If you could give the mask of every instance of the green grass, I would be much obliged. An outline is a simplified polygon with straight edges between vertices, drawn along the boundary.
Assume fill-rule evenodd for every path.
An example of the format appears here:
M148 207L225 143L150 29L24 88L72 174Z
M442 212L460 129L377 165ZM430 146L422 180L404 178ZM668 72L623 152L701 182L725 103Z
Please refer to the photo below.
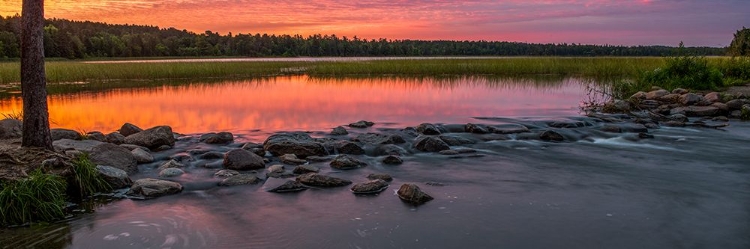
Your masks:
M77 192L81 198L92 195L98 192L106 192L111 190L110 186L99 174L94 163L91 162L87 154L84 153L77 157L72 161L74 173L73 183L71 187L75 188L74 192Z
M61 177L49 174L42 173L40 169L31 173L28 178L3 184L3 188L0 192L0 225L4 226L13 225L19 225L31 222L56 220L64 217L66 182Z

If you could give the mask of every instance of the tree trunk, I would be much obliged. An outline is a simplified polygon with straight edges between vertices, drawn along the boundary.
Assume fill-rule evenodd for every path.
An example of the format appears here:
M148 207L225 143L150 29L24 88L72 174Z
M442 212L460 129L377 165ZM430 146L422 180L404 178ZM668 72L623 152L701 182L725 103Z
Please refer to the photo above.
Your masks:
M49 126L49 116L47 102L47 96L44 57L43 35L44 19L44 0L23 0L22 11L21 66L21 87L23 103L23 124L22 147L38 147L53 150Z

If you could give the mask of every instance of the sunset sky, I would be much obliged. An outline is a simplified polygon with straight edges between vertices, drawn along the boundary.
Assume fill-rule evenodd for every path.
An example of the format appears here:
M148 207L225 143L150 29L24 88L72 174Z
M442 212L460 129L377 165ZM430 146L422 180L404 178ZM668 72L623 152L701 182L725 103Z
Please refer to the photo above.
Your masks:
M45 17L124 24L141 24L154 25L164 28L172 27L198 32L209 30L220 33L317 34L334 34L341 36L368 38L451 40L491 40L542 43L571 43L633 45L676 45L683 40L687 46L725 46L729 44L735 31L750 24L750 0L557 0L513 0L501 1L479 0L458 1L436 0L386 0L364 1L342 0L308 1L272 0L46 0ZM21 0L0 0L0 15L8 16L21 12Z

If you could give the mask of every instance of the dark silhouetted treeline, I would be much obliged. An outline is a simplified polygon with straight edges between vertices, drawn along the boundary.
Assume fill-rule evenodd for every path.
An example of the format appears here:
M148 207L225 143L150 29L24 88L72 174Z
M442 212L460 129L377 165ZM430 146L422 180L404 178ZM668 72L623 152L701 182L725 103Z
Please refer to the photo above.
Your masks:
M86 21L73 21L61 19L48 19L45 28L45 57L81 58L92 57L153 57L176 56L232 56L255 57L334 56L667 56L676 54L676 47L658 46L626 46L563 44L536 44L513 42L483 41L456 41L440 40L436 41L410 40L367 39L340 37L333 35L313 35L305 37L298 35L234 34L222 35L209 31L200 34L173 28L161 29L155 26L131 25L117 25ZM0 58L16 58L20 56L20 16L4 17L0 16ZM724 55L727 48L701 47L689 47L686 52L693 55Z

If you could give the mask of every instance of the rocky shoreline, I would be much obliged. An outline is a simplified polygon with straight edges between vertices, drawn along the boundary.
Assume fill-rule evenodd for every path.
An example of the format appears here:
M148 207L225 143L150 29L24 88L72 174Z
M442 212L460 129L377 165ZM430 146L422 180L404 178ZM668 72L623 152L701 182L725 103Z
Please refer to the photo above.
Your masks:
M144 130L127 122L117 131L106 134L99 132L80 133L67 129L52 129L53 144L57 153L36 153L40 165L51 164L55 160L71 158L85 152L104 178L126 198L146 199L178 193L197 179L214 187L227 187L241 185L262 185L261 189L278 194L302 191L312 188L337 188L352 185L348 188L354 195L375 195L387 189L395 176L380 172L363 175L359 179L341 176L337 172L355 172L364 167L382 168L395 167L422 154L448 159L484 156L484 144L511 141L533 141L539 143L563 143L620 137L633 141L656 138L651 131L664 127L723 128L733 119L746 118L750 110L750 102L745 95L713 92L702 94L679 89L672 90L656 89L649 92L638 92L626 100L615 100L580 117L540 119L476 118L480 123L456 124L440 124L424 123L417 126L398 129L379 128L376 123L364 120L333 128L330 132L280 132L272 134L263 141L247 141L229 132L221 132L187 135L175 133L170 126L156 126ZM395 193L404 202L414 205L420 205L434 198L412 183L404 183ZM6 145L0 149L0 165L32 165L27 157L22 157L16 144ZM11 119L0 120L0 138L12 141L20 136L20 121ZM22 178L25 173L17 167L0 167L5 169L0 175L4 179ZM442 183L421 183L439 187Z

